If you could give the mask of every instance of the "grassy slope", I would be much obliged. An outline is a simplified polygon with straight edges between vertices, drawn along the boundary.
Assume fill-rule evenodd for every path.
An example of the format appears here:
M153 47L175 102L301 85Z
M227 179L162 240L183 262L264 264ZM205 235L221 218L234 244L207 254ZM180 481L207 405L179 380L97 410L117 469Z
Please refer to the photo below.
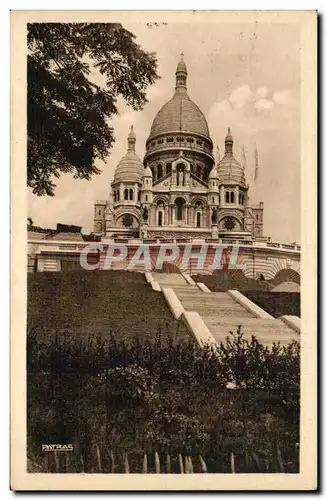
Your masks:
M236 289L242 292L249 290L258 290L267 291L271 288L267 281L261 281L248 278L241 272L234 272L230 271L226 272L215 273L211 275L197 275L191 277L197 282L203 282L211 291L216 292L223 292L227 291L231 289Z
M106 336L112 332L118 337L139 335L143 339L152 339L159 327L163 333L168 330L174 335L178 330L178 338L189 337L188 331L182 323L175 320L166 304L162 294L153 291L145 280L144 275L138 273L118 271L82 271L65 273L37 273L28 275L28 326L36 329L39 339L45 341L54 335L54 331L73 335L77 334L86 338L90 335L98 334Z
M300 317L300 293L290 292L263 292L249 291L244 293L248 298L266 311L273 316L277 318L283 315L294 315Z
M256 280L244 276L242 272L226 272L216 273L212 275L201 275L193 276L194 281L203 282L212 292L225 292L232 289L237 289L245 295L252 301L273 316L277 318L283 315L291 315L300 316L300 293L288 292L270 292L273 282Z

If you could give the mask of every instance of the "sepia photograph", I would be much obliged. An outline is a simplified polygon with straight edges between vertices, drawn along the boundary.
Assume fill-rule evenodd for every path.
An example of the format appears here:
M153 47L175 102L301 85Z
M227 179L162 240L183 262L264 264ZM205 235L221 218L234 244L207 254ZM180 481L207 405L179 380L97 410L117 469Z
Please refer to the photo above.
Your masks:
M12 256L12 409L11 436L13 489L190 490L316 489L317 485L316 390L316 196L316 11L187 11L171 12L13 11L11 16L12 226L18 242Z

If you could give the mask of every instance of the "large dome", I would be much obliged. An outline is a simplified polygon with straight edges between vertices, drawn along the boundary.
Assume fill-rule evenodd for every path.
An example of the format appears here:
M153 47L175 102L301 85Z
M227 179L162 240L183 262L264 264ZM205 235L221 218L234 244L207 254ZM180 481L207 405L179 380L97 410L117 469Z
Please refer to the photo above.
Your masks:
M186 132L198 134L210 138L209 130L206 119L199 108L188 96L186 87L187 71L186 64L182 58L176 69L176 81L175 94L159 111L153 121L150 134L150 137L156 136L162 134L178 132Z
M135 182L142 183L142 178L144 171L144 167L142 162L135 152L135 145L136 139L135 134L132 127L130 132L128 136L128 147L126 155L121 159L116 168L114 176L113 183L124 182Z
M192 101L186 93L176 93L171 100L166 103L158 112L153 122L151 129L150 136L153 136L161 134L181 131L199 134L203 136L210 137L208 126L205 118L203 114L196 104Z

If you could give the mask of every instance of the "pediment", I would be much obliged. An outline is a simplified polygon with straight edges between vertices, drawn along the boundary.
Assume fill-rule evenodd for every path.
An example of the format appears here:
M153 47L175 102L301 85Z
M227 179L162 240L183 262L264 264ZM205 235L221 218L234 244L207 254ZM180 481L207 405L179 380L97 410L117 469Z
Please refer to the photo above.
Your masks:
M159 191L169 191L170 186L171 182L171 175L169 175L169 176L157 183L153 186L153 190L154 192Z
M191 176L190 184L192 189L197 189L206 190L206 188L203 183L201 183L192 177Z

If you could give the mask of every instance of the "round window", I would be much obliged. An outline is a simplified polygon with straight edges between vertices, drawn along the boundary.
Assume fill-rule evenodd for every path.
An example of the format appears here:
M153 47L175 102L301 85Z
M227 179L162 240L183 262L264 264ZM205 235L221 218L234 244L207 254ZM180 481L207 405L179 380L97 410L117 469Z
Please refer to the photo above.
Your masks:
M224 221L224 226L227 230L231 230L234 229L235 225L235 220L231 217L226 217Z

